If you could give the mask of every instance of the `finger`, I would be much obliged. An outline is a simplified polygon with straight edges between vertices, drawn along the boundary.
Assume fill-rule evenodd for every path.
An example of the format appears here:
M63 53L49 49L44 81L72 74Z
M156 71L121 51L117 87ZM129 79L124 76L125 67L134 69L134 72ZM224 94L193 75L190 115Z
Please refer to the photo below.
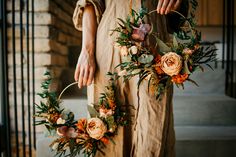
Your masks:
M170 1L166 9L165 14L168 14L171 10L173 8L174 2L176 0L170 0Z
M162 4L164 0L159 0L158 3L157 9L157 13L160 13L160 11Z
M83 79L84 73L84 69L80 69L80 73L78 81L78 87L81 88L82 88Z
M161 8L161 12L159 13L164 14L167 7L169 3L169 0L164 0Z
M80 65L78 64L77 63L76 68L74 75L74 80L77 81L78 81L78 78L80 74Z
M83 86L86 86L87 84L89 72L89 70L88 65L85 69L83 79Z
M90 68L89 73L89 77L87 82L87 86L91 85L92 82L94 78L94 68Z
M173 10L177 10L179 7L181 3L181 0L177 0L173 8Z

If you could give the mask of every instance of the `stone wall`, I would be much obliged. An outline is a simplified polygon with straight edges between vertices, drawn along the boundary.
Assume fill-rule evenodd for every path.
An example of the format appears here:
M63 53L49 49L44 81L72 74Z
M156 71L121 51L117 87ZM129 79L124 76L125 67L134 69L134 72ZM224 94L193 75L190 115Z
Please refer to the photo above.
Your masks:
M52 89L58 91L58 92L69 83L73 81L73 74L75 65L80 51L81 43L81 33L74 28L72 21L72 16L75 6L76 0L34 0L35 12L34 11L35 25L35 31L34 35L35 39L35 87L36 93L41 91L40 85L44 78L43 75L46 70L50 70L53 78L53 82ZM12 42L15 38L12 38L12 0L7 0L8 18L8 47L9 53L8 57L9 69L9 87L12 131L15 131L14 121L18 119L18 129L21 143L22 139L22 123L21 118L23 114L25 118L26 140L28 144L28 119L27 84L26 80L27 78L27 67L26 46L27 48L26 39L26 5L23 6L23 37L24 73L24 82L23 89L25 105L25 109L22 113L21 94L22 94L21 81L21 73L20 64L21 66L20 54L21 50L20 43L20 0L15 0L15 31L16 35L15 40L16 62L16 74L17 108L18 110L17 117L14 117L14 104L13 93L14 89L13 82L13 64L12 55L13 49ZM29 27L30 38L29 42L30 58L32 54L31 35L31 18L30 21L30 29ZM32 65L30 59L30 76L32 76ZM42 132L41 128L37 127L37 132ZM32 106L33 102L30 102L31 108L31 116L32 114ZM36 95L36 102L39 102L39 99ZM32 83L30 83L30 88L32 91ZM30 6L30 18L31 16L31 8ZM30 82L32 82L32 78L30 78ZM31 125L32 123L32 117L31 120Z

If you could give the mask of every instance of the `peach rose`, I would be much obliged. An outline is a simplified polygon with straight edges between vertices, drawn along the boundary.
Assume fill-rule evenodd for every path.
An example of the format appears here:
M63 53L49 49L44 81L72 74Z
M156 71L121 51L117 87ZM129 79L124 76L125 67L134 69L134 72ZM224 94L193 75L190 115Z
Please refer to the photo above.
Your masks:
M98 118L92 118L88 120L87 128L86 129L90 137L95 139L98 140L102 138L103 137L107 130L107 128L102 120Z
M169 52L167 53L161 57L161 68L167 75L171 76L179 74L180 70L181 72L182 66L182 57L177 54L174 52Z

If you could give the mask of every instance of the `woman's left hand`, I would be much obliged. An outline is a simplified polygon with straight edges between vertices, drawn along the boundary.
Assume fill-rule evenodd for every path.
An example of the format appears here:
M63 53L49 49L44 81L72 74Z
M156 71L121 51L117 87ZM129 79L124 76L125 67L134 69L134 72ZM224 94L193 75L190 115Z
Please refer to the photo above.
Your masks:
M177 10L180 5L182 1L183 0L158 0L157 11L157 13L159 13L163 15L163 14L167 14L171 12L173 10Z

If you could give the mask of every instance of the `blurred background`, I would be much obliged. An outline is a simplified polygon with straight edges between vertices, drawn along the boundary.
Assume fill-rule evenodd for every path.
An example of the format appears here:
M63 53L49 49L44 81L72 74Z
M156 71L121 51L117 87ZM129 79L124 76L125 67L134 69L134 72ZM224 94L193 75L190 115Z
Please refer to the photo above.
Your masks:
M43 74L46 70L50 70L54 80L51 88L59 92L70 83L74 81L73 78L74 69L81 49L81 33L76 31L72 23L72 15L77 0L1 0L0 9L0 50L1 54L0 69L1 86L0 91L0 157L50 157L54 156L48 146L52 138L45 135L45 127L34 127L35 120L33 116L35 112L35 107L33 102L40 102L36 94L41 91L40 84L44 79ZM197 13L198 28L202 31L203 44L208 45L213 42L218 50L218 61L212 64L214 71L206 68L204 73L200 72L193 75L191 79L196 80L200 87L189 84L185 84L185 91L175 88L174 105L175 126L176 134L176 149L177 157L236 157L236 76L235 33L236 5L234 0L198 0L199 6ZM63 98L64 104L76 114L76 118L85 117L87 116L86 88L80 90L75 86L66 92Z

